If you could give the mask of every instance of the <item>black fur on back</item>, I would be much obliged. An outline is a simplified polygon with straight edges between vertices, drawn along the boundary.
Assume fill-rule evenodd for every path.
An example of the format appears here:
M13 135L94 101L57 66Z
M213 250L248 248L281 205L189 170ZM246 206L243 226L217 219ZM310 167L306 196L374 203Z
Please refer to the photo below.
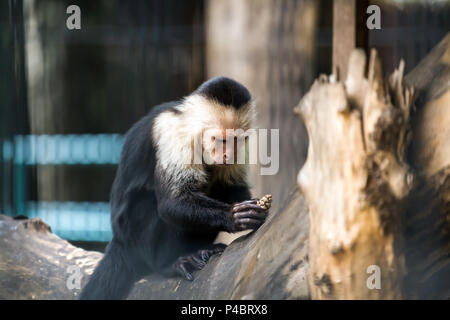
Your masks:
M196 93L201 95L209 99L214 100L226 106L231 106L237 109L248 103L251 99L251 96L247 88L238 82L229 78L223 77L217 77L209 80L205 82L197 89Z

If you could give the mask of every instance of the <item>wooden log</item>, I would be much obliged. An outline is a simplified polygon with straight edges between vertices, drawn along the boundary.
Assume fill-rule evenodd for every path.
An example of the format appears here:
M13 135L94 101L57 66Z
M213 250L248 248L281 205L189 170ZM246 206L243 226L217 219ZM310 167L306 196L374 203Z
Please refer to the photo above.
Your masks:
M176 278L167 279L157 275L152 275L136 283L128 299L309 299L307 276L308 265L307 252L307 241L309 228L307 211L303 197L293 190L282 210L271 213L267 221L260 229L233 242L221 256L214 256L203 270L195 274L195 280L191 282ZM81 290L75 288L71 289L67 285L72 274L67 271L69 267L79 267L82 288L101 257L102 253L86 251L76 247L52 234L48 226L38 218L29 220L16 220L0 214L0 299L77 299Z

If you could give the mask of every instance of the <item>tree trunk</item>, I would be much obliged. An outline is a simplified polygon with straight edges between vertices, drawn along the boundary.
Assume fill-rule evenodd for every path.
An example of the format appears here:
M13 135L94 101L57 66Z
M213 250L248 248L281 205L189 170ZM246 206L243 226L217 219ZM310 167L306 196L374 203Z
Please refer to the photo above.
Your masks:
M309 281L312 299L387 299L410 298L449 298L449 220L450 188L449 167L450 93L448 89L450 45L449 36L407 77L407 85L403 76L404 63L385 81L376 51L372 50L367 70L366 55L358 49L351 54L345 86L335 75L320 77L296 108L306 125L310 138L307 160L298 177L298 185L306 198L310 212L310 233L309 248L310 266ZM410 86L416 86L421 98L417 102L417 111L410 120L414 89ZM406 153L412 136L412 152Z

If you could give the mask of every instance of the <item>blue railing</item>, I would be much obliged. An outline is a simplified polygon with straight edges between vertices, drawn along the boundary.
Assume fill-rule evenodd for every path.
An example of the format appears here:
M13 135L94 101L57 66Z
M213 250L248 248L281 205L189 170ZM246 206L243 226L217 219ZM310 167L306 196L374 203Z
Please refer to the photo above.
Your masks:
M16 164L35 165L64 165L83 164L87 165L98 164L117 164L120 159L120 153L123 143L123 136L119 134L82 134L80 135L21 135L15 136L13 140L5 140L3 143L3 155L4 161L12 161Z
M1 145L3 162L14 164L14 195L16 210L15 214L24 214L30 218L39 217L51 226L53 232L64 239L90 241L109 241L112 235L110 227L110 216L109 203L105 202L51 202L45 201L33 202L26 199L25 191L27 182L25 171L27 166L46 165L103 165L118 164L124 139L123 135L117 134L88 134L72 135L18 135L9 140L3 140Z
M26 216L30 218L39 217L51 227L53 233L64 239L72 240L95 241L110 241L112 236L110 225L110 210L109 203L105 202L51 202L42 201L38 202L27 202L26 209Z

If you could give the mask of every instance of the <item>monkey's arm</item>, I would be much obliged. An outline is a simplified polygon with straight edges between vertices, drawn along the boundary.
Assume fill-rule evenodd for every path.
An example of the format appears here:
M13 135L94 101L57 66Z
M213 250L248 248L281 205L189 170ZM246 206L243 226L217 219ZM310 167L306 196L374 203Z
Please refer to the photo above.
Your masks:
M213 199L198 191L187 191L182 196L172 197L157 192L158 202L158 213L161 218L168 223L177 228L185 231L206 232L213 232L222 231L235 232L250 229L257 229L264 221L266 216L263 209L256 204L256 201L251 200L232 205Z
M247 185L229 185L225 186L220 186L217 191L214 192L212 197L219 200L224 202L230 204L241 202L252 199L251 194Z

